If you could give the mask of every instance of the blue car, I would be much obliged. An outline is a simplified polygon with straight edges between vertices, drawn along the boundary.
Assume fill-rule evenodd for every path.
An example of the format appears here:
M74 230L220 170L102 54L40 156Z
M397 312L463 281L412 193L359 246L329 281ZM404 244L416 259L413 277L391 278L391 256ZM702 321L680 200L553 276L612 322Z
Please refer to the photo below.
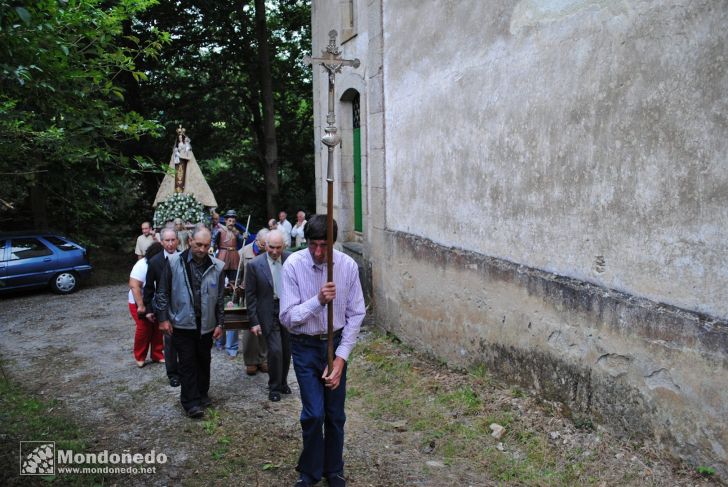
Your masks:
M67 238L59 235L47 233L16 233L6 234L0 233L0 293L12 290L48 286L55 292L61 294L70 294L78 288L80 281L90 275L92 268L88 260L86 249Z

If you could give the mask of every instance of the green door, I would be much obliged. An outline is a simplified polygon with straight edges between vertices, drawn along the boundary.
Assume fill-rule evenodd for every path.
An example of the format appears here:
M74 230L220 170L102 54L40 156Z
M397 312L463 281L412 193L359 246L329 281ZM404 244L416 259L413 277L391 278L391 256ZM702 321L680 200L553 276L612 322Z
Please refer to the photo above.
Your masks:
M354 231L363 232L362 201L361 140L360 117L360 98L357 92L352 104L353 110L353 153L354 175L354 211L355 215L354 224Z

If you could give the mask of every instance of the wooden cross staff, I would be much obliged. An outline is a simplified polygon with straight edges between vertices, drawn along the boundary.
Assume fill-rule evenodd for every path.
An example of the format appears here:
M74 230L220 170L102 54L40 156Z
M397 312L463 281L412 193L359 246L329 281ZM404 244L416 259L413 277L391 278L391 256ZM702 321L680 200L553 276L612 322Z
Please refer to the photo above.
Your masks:
M303 59L306 64L321 64L328 74L328 106L327 125L324 130L325 134L320 141L328 147L327 186L327 282L333 282L333 213L334 149L341 141L341 136L337 134L337 129L335 125L335 111L334 107L335 87L335 73L340 73L343 66L359 67L360 63L359 59L347 60L341 58L341 51L336 44L337 31L332 29L329 33L329 43L322 52L322 57L318 58L307 56ZM328 331L328 373L332 374L334 353L333 340L334 314L333 300L327 304Z

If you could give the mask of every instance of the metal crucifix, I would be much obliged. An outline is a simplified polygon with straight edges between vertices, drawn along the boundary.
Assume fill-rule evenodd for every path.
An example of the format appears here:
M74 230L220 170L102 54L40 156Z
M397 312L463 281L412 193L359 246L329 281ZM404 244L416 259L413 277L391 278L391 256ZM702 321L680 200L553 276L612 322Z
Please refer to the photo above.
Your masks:
M327 125L324 130L325 134L320 141L328 147L327 185L327 282L333 282L333 193L334 171L334 148L341 142L341 137L337 132L335 124L335 110L334 106L335 90L335 73L340 73L343 66L359 67L360 63L359 59L347 60L341 58L341 51L336 44L337 31L332 29L329 33L329 43L322 52L322 57L316 58L306 56L303 61L307 64L321 64L328 74L328 106ZM334 310L332 301L327 304L328 360L328 374L333 372L333 358L334 352L333 343Z

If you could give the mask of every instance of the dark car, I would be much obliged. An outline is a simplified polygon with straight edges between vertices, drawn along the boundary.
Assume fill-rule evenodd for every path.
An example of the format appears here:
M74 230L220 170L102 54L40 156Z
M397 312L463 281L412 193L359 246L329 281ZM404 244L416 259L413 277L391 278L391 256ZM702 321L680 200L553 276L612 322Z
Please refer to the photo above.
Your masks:
M18 289L49 286L56 293L67 294L77 290L81 280L89 276L92 269L87 257L86 249L64 236L48 233L22 233L0 234L0 293Z

